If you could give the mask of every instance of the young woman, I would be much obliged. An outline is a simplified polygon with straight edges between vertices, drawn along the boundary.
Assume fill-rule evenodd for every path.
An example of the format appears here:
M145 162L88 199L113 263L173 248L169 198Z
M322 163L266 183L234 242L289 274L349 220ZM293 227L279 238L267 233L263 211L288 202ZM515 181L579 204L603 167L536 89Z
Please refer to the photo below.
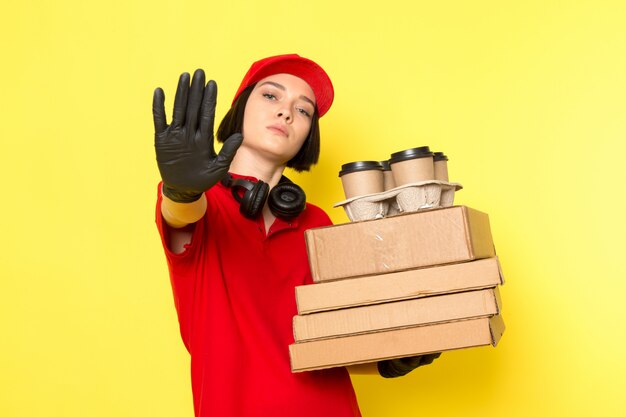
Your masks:
M159 88L155 89L153 106L156 156L163 183L159 185L156 220L166 254L182 338L190 356L195 416L359 416L360 412L347 370L343 368L297 373L290 372L288 346L293 342L292 319L296 312L294 286L312 283L304 242L304 231L310 228L331 225L330 218L319 208L306 202L302 190L281 175L287 166L303 172L318 161L320 142L318 119L328 111L335 96L331 80L323 69L311 60L293 54L270 57L255 62L245 76L229 110L218 130L217 139L224 143L218 155L213 149L213 129L217 85L211 80L206 85L203 70L196 70L191 81L188 73L181 75L176 93L172 122L167 126L164 108L164 92ZM433 357L420 357L407 360L385 361L373 366L384 376L400 376L419 365L432 361Z

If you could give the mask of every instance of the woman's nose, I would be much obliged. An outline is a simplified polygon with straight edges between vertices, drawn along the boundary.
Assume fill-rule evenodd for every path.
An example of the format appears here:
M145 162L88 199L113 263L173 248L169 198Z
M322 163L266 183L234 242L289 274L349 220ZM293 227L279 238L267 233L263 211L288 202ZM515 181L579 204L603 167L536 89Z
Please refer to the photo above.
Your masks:
M285 109L282 109L278 111L277 116L280 118L284 118L286 122L292 121L291 120L291 113L289 110Z

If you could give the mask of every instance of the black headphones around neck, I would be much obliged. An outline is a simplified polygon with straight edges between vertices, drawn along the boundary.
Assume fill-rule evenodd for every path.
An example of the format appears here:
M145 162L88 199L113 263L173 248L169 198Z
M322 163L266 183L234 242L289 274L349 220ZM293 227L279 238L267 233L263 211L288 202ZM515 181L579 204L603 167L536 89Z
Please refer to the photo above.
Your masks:
M306 196L302 188L290 181L287 177L283 176L277 185L270 192L268 184L260 180L256 182L239 178L235 179L229 173L222 180L222 184L227 187L231 188L233 197L240 203L240 212L247 218L253 219L259 216L266 201L267 200L270 211L277 217L286 220L290 220L296 217L305 209L306 203ZM243 195L239 194L241 189L243 189Z

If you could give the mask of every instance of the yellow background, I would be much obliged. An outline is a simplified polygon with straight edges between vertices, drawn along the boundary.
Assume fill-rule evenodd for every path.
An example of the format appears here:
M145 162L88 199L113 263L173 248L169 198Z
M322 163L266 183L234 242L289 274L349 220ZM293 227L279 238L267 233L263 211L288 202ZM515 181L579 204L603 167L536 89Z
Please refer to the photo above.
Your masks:
M502 293L507 330L499 346L446 353L432 365L395 381L364 375L353 378L364 416L625 416L625 260L626 4L622 1L342 1L109 1L105 2L8 0L0 6L1 59L0 84L0 417L192 416L187 352L180 341L165 262L154 224L154 201L158 176L152 145L151 93L156 86L164 87L169 116L178 74L201 67L219 83L218 118L222 117L238 84L251 62L267 55L296 52L320 62L332 76L336 89L335 107L322 119L323 147L321 162L310 174L293 177L305 187L309 200L329 211L336 222L346 221L345 215L331 205L344 197L336 174L343 162L387 158L391 152L425 144L449 154L451 179L464 184L455 201L488 212L506 280Z

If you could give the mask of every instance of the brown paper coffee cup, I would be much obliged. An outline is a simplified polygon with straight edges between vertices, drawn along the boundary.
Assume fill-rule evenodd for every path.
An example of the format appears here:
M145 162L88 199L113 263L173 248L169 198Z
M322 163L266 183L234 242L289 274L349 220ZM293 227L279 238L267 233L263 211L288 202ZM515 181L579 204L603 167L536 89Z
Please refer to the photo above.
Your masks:
M448 173L448 169L447 165L448 157L442 152L434 152L433 161L434 159L434 167L435 179L442 181L449 182Z
M341 179L346 199L383 192L384 190L383 168L379 161L359 161L342 165L339 175Z
M396 187L392 171L390 166L389 161L381 161L381 163L383 167L383 182L384 190L387 191L392 189Z
M396 187L412 183L423 181L434 180L435 176L434 169L433 154L427 146L415 148L393 153L389 161L393 175Z

